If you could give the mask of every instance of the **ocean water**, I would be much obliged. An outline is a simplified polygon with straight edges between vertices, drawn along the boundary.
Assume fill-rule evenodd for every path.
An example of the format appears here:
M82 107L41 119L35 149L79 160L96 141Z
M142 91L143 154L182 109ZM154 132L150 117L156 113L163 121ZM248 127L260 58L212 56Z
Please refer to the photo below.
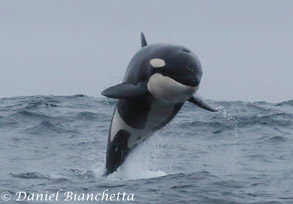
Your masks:
M113 203L139 203L143 204L180 203L209 203L213 204L240 203L293 203L293 100L275 104L264 102L257 102L251 103L239 101L209 101L213 106L221 108L219 112L213 113L205 111L187 102L172 122L136 149L118 171L107 177L103 177L108 131L115 104L114 100L90 97L82 95L73 96L34 96L7 98L0 99L0 194L10 193L11 197L7 203L112 203L108 200L94 201L83 199L82 195L104 193L111 195L119 192L129 196L133 196L134 201L123 201L120 194ZM45 194L55 194L60 191L59 201L27 201L28 195ZM76 194L76 200L65 201L65 192L71 192ZM27 192L27 197L22 196L23 202L16 202L18 192Z

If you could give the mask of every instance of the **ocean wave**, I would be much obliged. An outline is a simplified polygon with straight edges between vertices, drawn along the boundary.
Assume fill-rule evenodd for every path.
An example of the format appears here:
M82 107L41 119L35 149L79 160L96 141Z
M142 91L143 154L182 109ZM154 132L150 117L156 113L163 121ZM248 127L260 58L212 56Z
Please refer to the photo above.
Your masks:
M11 176L16 177L24 179L49 179L50 177L49 175L41 174L43 173L33 172L27 172L25 173L17 173L19 174L10 173L10 175L13 175Z
M282 102L276 104L276 106L293 106L293 100L291 100Z
M70 181L70 179L63 177L56 176L54 175L44 174L37 172L27 172L25 173L10 173L11 176L16 178L25 179L32 180L30 179L43 180L47 180L51 183L54 184L58 184Z
M47 119L52 118L52 117L44 113L39 113L27 110L22 110L18 111L15 113L11 115L15 117L13 118L22 117L34 119Z
M74 95L72 96L31 96L0 99L1 160L2 166L0 187L8 191L28 191L45 192L52 189L64 189L72 191L92 191L103 192L106 188L110 191L121 191L134 192L136 201L144 203L292 203L291 188L293 175L292 171L293 115L293 100L279 103L231 101L209 101L213 107L223 106L219 112L213 113L203 110L187 102L171 123L136 148L117 171L107 177L103 176L105 171L105 159L108 134L116 100L104 98L97 98L84 95Z
M44 120L39 123L33 126L34 127L29 127L24 130L26 132L32 134L47 134L47 135L53 132L54 133L60 134L65 133L78 133L78 131L77 130L67 129L62 126L59 121L56 121Z

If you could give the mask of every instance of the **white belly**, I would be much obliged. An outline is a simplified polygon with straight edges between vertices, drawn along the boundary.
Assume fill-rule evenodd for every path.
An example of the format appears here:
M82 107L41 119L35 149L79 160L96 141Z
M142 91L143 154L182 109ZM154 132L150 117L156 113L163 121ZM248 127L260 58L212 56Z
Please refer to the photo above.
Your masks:
M156 101L152 103L151 108L147 116L147 119L145 127L143 129L139 129L133 128L128 125L125 123L116 109L113 117L110 134L111 141L112 141L119 130L125 130L129 132L130 133L130 137L128 141L128 148L132 148L137 144L144 140L156 132L155 128L159 126L161 124L171 116L174 110L174 105L170 104L165 104Z

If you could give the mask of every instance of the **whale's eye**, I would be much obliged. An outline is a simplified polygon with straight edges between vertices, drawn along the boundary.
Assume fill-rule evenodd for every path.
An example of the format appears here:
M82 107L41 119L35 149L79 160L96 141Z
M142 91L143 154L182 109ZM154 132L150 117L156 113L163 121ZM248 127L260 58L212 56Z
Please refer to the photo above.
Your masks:
M155 68L160 68L165 66L166 65L164 60L163 59L155 58L151 60L150 59L150 64Z

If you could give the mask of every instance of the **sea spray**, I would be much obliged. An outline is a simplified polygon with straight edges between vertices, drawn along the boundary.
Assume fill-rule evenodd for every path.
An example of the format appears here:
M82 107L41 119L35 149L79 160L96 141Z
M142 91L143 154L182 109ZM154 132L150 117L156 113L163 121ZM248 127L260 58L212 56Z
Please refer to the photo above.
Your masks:
M239 139L238 126L238 122L236 117L232 116L232 114L228 112L224 106L220 106L216 109L222 114L225 119L231 122L232 122L233 126L234 136L235 136L233 147L233 151L231 161L230 159L231 166L228 166L229 169L230 167L231 174L237 174L238 172L236 163L238 162L239 152L237 145L239 144ZM234 109L234 107L232 106L231 113Z

